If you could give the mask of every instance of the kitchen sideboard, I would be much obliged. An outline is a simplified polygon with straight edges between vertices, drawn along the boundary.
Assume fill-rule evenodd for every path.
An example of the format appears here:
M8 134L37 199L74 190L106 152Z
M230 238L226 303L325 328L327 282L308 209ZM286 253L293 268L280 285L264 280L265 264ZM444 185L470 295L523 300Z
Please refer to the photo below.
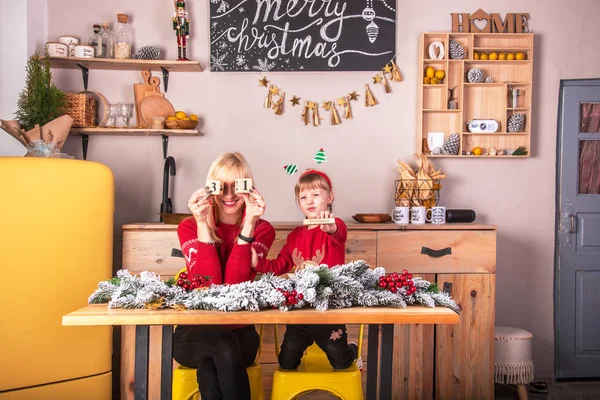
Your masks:
M374 224L363 224L348 222L348 237L346 245L346 261L364 260L372 266L384 266L389 272L407 269L413 274L438 283L440 288L450 293L462 308L459 325L396 325L394 331L393 399L494 399L493 363L495 306L496 226L469 224L422 225ZM166 278L174 275L185 266L176 232L177 226L158 223L141 223L123 225L123 268L137 274L143 271L152 271ZM135 331L133 327L123 327L121 338L121 399L133 399ZM160 398L160 327L151 327L150 353L149 398ZM272 330L265 330L261 358L266 391L270 392L272 372L278 363L274 355ZM274 258L283 245L288 233L297 225L290 223L272 223L278 233L268 258ZM366 344L363 344L363 359L366 360ZM348 328L351 336L356 329Z

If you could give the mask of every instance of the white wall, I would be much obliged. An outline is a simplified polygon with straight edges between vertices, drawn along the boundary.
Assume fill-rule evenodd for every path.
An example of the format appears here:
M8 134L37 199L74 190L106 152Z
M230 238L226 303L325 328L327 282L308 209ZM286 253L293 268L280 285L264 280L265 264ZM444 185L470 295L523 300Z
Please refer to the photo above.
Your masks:
M28 0L24 2L12 1L0 1L0 49L3 55L0 59L0 119L11 120L15 118L17 96L24 87L26 76L25 66L28 58L36 48L42 50L47 37L47 0ZM0 131L0 156L19 156L25 154L25 148L21 143L3 131Z

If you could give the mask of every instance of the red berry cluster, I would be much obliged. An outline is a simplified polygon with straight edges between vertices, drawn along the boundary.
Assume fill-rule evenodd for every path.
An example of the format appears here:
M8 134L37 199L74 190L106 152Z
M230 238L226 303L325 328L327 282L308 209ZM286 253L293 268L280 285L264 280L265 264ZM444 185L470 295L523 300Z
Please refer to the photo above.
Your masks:
M402 287L406 288L406 294L409 295L416 293L417 290L412 279L412 275L405 269L401 274L394 272L385 276L381 276L379 279L379 288L386 289L393 293L396 293L398 289L402 288Z
M295 290L289 291L287 291L281 288L277 288L276 290L283 294L286 300L286 305L294 305L298 303L298 301L303 300L305 296L301 293L299 293Z
M177 285L185 290L192 290L203 287L207 287L211 285L211 281L205 277L199 275L195 275L194 277L189 278L188 274L184 272L179 274L179 278L177 282Z

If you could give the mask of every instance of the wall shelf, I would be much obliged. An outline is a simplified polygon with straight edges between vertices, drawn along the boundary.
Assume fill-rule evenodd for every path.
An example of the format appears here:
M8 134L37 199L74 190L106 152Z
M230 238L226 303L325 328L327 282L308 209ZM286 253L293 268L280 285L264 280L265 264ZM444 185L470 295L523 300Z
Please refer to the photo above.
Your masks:
M84 134L87 135L98 135L121 136L196 136L203 136L203 134L197 130L173 129L157 129L135 128L71 128L71 134L80 135Z
M532 80L533 76L534 44L533 34L483 33L465 33L429 32L421 35L419 46L419 67L424 75L428 67L444 71L444 79L438 84L418 84L418 103L417 136L418 152L434 150L426 148L428 133L433 132L443 132L446 140L453 132L460 136L459 155L431 155L431 157L464 158L526 158L531 153L532 111ZM496 120L500 126L497 133L472 133L467 131L467 121L476 120ZM503 53L512 54L523 53L524 60L487 60L475 59L474 52L483 53ZM513 114L525 114L525 125L521 132L507 132L508 122ZM467 79L468 71L473 68L481 69L485 77L494 78L494 83L470 83ZM487 156L489 149L504 150L512 150L524 146L529 154L524 156ZM449 59L449 40L457 41L465 51L465 59ZM441 42L445 50L445 59L430 59L429 54L429 46L434 42ZM457 104L453 104L454 109L448 109L449 88L453 89L452 95ZM482 156L466 155L478 146L484 151ZM515 104L512 98L513 89L519 89Z

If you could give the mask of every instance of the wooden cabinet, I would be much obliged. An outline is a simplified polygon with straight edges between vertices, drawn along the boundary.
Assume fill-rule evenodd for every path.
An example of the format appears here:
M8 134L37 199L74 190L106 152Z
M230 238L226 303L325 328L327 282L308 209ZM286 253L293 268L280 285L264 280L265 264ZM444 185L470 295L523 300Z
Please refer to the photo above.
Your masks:
M469 399L493 399L493 357L496 251L496 226L467 224L425 225L368 224L348 223L348 237L346 245L346 261L364 260L372 266L383 266L389 271L400 271L405 268L449 291L462 309L459 325L450 326L412 325L396 325L394 332L393 399ZM123 229L123 267L136 274L146 270L155 272L166 278L172 276L185 266L184 260L177 254L180 247L176 236L176 226L153 223L125 225ZM132 398L133 370L133 347L134 330L123 326L121 347L121 377L122 399ZM263 366L265 392L270 393L272 373L277 364L272 347L272 329L266 329L260 361ZM288 234L295 225L273 223L278 233L269 253L269 258L274 258L282 247ZM149 390L151 394L159 392L160 363L156 362L150 372ZM159 329L151 328L150 359L160 355ZM366 341L363 345L363 359L366 360ZM349 327L350 336L356 331L356 327Z
M529 156L501 155L490 155L495 150L514 150L523 145L531 153L532 101L533 55L533 34L467 33L425 33L421 35L419 47L419 68L423 71L418 93L418 152L424 152L429 133L443 133L445 138L456 132L460 138L460 146L458 155L433 155L437 157L476 157L465 154L478 147L484 152L478 157L524 157ZM496 132L470 132L467 123L473 120L496 120L499 126ZM514 114L522 114L524 118L524 126L520 131L510 132L509 121ZM485 79L490 77L494 82L471 83L468 78L471 69L480 69ZM449 48L451 42L458 43L464 49L465 55L463 59L451 59ZM432 58L429 52L430 44L440 42L446 52L442 59ZM434 71L444 71L444 77L435 83L427 83L425 78L428 67L432 67ZM456 100L455 109L449 105L450 90ZM513 104L513 88L518 93Z

